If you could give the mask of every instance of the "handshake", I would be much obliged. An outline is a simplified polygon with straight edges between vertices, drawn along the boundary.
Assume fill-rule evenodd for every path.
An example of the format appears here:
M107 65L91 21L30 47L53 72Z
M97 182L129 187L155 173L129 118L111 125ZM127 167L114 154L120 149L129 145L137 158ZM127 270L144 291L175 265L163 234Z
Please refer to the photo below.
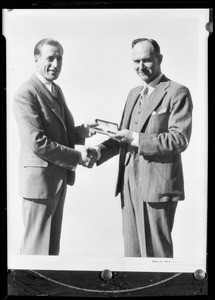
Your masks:
M88 168L92 168L97 160L99 159L99 149L91 147L84 147L80 150L80 156L78 164L82 165L83 166Z
M79 149L80 155L78 163L78 164L88 168L92 168L96 162L98 159L99 161L101 154L100 149L97 145L97 147L83 147L80 151ZM111 137L119 141L120 142L131 144L134 139L134 133L131 131L127 129L122 129L124 130L117 131L114 135L113 132ZM93 130L97 127L98 123L84 123L86 124L82 124L79 128L79 132L81 136L85 138L93 136L93 135L97 132Z

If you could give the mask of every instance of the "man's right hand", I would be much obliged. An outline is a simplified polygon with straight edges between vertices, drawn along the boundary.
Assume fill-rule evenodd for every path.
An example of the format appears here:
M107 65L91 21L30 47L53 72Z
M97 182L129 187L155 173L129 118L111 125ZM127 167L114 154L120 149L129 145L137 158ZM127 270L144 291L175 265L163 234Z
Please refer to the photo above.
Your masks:
M86 167L91 168L93 167L98 158L98 154L96 149L91 147L85 148L87 147L83 147L80 151L80 158L78 164L79 164Z

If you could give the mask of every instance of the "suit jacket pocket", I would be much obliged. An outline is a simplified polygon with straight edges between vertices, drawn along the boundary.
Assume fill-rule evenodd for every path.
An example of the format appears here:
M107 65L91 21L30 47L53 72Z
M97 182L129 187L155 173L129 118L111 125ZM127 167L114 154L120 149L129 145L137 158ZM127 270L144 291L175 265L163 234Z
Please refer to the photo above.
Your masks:
M48 162L38 157L26 157L23 159L23 163L24 167L46 167L48 166Z
M167 113L162 113L154 115L151 115L146 131L148 133L160 133L168 131L168 128L169 114L170 116L169 112Z
M167 194L171 195L171 196L184 194L184 184L183 179L182 164L180 163L159 163L155 164L155 174L157 181L157 191L160 196Z

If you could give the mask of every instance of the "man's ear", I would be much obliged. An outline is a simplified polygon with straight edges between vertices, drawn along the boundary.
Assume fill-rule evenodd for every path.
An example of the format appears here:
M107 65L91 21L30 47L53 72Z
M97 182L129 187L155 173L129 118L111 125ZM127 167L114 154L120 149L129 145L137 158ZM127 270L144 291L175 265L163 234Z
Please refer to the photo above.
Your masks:
M161 54L160 53L158 59L159 57L159 64L161 64L163 59L163 55Z
M37 63L39 57L37 56L39 55L35 55L34 58L35 63Z

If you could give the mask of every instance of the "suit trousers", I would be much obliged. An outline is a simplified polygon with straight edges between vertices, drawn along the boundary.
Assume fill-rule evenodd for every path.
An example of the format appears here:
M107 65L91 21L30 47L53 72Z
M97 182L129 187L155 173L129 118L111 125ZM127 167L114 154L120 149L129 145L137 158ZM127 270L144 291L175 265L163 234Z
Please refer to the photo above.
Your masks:
M54 197L46 199L35 199L23 198L23 212L24 230L24 234L20 253L24 255L58 255L60 250L60 241L62 222L63 215L63 211L67 186L65 181L58 192Z
M124 245L125 257L173 257L173 244L171 235L177 203L172 201L164 202L144 202L139 199L138 192L135 183L133 161L132 157L129 163L125 168L123 193L121 193L122 201L122 213L123 227Z

